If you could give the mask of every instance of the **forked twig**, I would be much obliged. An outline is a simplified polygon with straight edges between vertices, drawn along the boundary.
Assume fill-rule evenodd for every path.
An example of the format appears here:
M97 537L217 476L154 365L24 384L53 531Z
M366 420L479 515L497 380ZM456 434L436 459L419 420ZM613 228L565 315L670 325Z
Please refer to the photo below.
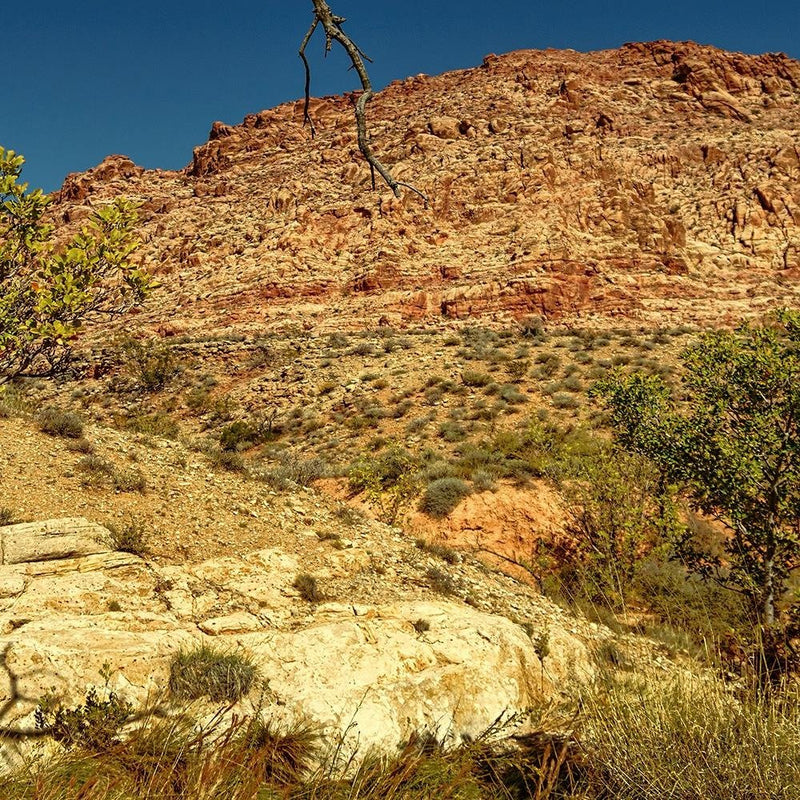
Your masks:
M345 18L334 14L326 0L312 0L314 11L314 19L302 42L299 53L305 69L304 122L309 124L313 138L316 132L309 113L310 93L310 67L305 52L306 48L318 25L321 25L325 33L325 53L329 52L334 41L340 44L346 52L351 62L351 68L355 70L358 76L363 90L355 105L355 112L359 150L369 164L372 172L372 184L375 189L375 172L377 171L397 198L401 196L400 187L406 187L421 197L427 208L428 200L424 193L409 184L397 181L386 166L377 158L371 146L367 128L366 107L375 94L364 62L370 60L342 29Z

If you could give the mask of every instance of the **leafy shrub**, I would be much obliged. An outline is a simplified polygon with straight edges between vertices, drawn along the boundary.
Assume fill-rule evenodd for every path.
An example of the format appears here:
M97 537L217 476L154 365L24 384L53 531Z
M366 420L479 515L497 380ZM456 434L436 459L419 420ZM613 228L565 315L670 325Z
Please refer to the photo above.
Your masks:
M245 655L237 653L221 653L206 645L202 645L190 651L182 651L176 655L170 666L169 689L178 698L192 700L207 696L211 700L216 702L223 701L236 702L250 691L258 675L256 668Z
M80 439L83 434L83 422L79 416L70 412L66 412L55 407L51 406L42 410L37 417L38 426L41 431L50 435L74 439Z
M102 752L120 741L121 730L132 715L133 709L130 704L120 699L116 693L110 692L106 700L101 700L96 689L92 687L87 693L83 704L73 708L64 707L54 695L45 695L40 701L34 713L35 727L39 731L47 734L67 748L80 747L91 752Z
M365 493L368 501L377 507L384 522L392 524L417 491L417 474L418 462L406 449L397 444L390 444L377 456L371 458L361 457L351 465L348 471L349 484L353 493Z
M430 483L426 488L420 504L420 509L430 516L437 518L443 518L449 515L463 498L470 494L471 490L466 482L457 478L441 478Z

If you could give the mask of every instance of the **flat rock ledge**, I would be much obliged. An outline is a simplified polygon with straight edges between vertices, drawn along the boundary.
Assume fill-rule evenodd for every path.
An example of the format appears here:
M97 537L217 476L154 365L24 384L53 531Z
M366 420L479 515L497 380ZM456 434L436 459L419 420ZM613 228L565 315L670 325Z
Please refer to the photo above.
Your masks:
M580 638L556 624L548 629L550 651L543 668L528 632L503 616L483 613L465 604L442 600L363 605L327 602L314 606L302 600L291 586L300 566L293 555L279 550L261 550L240 558L220 558L196 564L156 566L132 555L110 551L108 530L81 518L0 527L0 732L16 731L13 740L0 738L0 765L15 762L26 739L18 734L33 729L33 712L41 695L56 690L68 704L80 703L89 687L105 685L100 673L107 664L113 673L107 686L138 706L166 694L171 659L179 652L204 643L224 651L246 653L258 667L259 683L235 710L242 714L256 709L286 723L303 719L319 727L331 739L359 752L377 749L390 753L413 733L425 730L455 739L481 734L503 715L519 715L575 681L592 677L594 669L588 646Z

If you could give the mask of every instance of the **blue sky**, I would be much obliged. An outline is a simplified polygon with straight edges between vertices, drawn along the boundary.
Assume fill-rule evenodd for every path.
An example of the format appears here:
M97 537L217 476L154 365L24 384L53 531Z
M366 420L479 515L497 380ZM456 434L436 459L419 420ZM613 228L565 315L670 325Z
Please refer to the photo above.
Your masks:
M132 4L93 0L18 2L3 13L4 64L4 112L0 120L0 144L23 153L28 161L24 175L31 184L49 191L58 188L67 173L92 167L108 153L124 153L146 167L178 168L190 161L192 147L204 141L212 121L239 122L244 115L301 96L303 76L296 49L310 22L311 0L197 0L193 2L141 0ZM333 10L349 18L348 31L374 60L371 72L376 87L418 72L432 73L476 65L486 53L525 48L605 49L635 40L688 39L751 53L782 51L800 59L800 1L774 0L765 14L758 4L736 0L568 2L537 2L533 0L330 0ZM339 55L322 62L320 38L310 46L314 70L313 94L331 94L356 88L355 78Z

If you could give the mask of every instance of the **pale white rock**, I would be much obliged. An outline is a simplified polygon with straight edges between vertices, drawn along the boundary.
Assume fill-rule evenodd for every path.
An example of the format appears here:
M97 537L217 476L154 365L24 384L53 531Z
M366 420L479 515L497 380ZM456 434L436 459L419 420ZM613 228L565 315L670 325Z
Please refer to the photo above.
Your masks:
M200 622L198 626L202 632L211 636L215 636L236 633L257 631L265 627L264 623L257 617L252 614L245 612L236 612L236 613L220 617L213 618Z
M0 564L13 564L44 561L96 554L108 551L108 531L95 523L90 522L82 518L65 518L41 522L23 523L0 528Z

